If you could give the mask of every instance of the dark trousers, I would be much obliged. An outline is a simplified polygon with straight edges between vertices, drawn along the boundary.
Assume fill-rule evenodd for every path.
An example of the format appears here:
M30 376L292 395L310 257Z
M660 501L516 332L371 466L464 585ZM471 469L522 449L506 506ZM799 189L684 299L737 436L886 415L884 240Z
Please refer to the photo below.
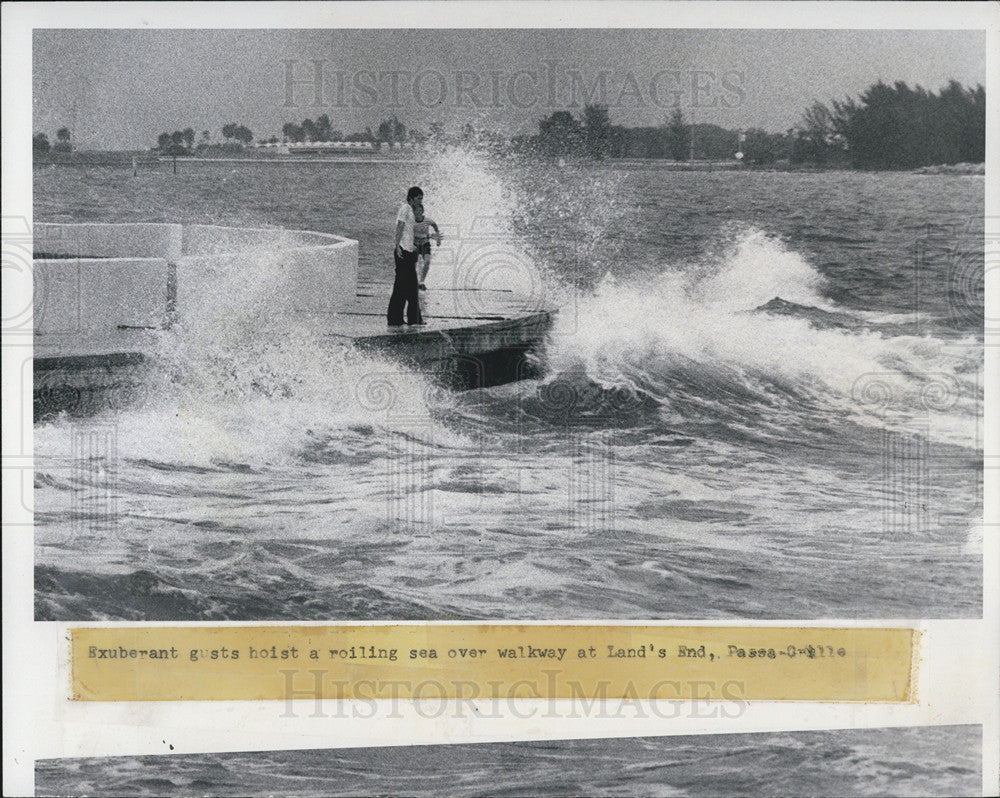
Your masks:
M389 302L387 314L387 321L389 325L403 325L403 310L406 305L406 320L408 324L422 324L422 319L419 303L419 290L416 271L417 253L402 249L402 257L394 253L395 263L395 278L392 292Z

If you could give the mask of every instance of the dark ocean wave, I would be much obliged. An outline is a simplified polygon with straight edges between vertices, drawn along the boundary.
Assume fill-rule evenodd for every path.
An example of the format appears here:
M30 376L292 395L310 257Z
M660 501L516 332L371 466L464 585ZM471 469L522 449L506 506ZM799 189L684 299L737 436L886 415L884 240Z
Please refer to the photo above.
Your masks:
M528 742L220 754L198 754L39 761L36 765L36 794L42 796L113 796L132 795L155 796L373 796L377 795L462 796L728 796L757 795L864 796L946 796L979 794L981 730L977 725L917 728L844 730Z
M454 226L455 255L487 223L502 234L491 246L539 278L530 284L560 311L538 359L541 378L479 391L451 392L404 363L329 344L306 320L266 319L267 295L253 289L276 279L266 252L219 278L224 315L190 320L163 336L145 405L82 419L53 418L34 429L37 616L48 619L320 619L461 617L977 617L981 610L982 454L982 242L961 232L983 203L967 181L915 175L688 173L600 164L557 169L450 151L430 168L424 186L433 216ZM306 228L359 237L362 279L386 277L386 199L396 195L403 165L344 165L352 191L333 190L306 165L239 169L206 165L171 178L119 180L114 169L43 170L36 173L36 219L72 218L99 205L104 221L149 220ZM102 456L74 457L79 437L93 433L106 444ZM429 290L449 284L450 262L442 256L432 267Z

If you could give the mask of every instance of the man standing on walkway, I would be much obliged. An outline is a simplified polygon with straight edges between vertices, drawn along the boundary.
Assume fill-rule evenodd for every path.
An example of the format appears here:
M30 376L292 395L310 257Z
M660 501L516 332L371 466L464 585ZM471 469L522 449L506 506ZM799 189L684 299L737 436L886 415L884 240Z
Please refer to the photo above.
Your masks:
M397 214L394 255L395 265L395 278L387 312L387 321L389 326L402 326L404 305L406 309L406 322L410 325L423 325L419 302L419 293L416 267L418 255L414 242L414 228L415 220L413 208L423 202L423 192L419 187L413 186L407 192L406 202L401 205Z

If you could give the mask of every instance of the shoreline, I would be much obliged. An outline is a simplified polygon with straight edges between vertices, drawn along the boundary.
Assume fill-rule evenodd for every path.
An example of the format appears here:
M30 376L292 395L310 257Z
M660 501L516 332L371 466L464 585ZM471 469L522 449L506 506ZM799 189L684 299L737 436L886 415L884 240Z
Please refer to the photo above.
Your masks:
M100 166L126 168L137 167L146 168L177 164L207 165L212 164L294 165L425 164L432 160L431 154L414 154L395 156L376 153L368 154L334 154L311 156L291 156L271 155L263 157L234 155L226 157L168 156L148 152L122 151L83 151L66 154L37 156L32 159L33 168L53 166ZM565 158L562 166L566 168L606 165L624 167L642 167L676 171L779 172L806 173L847 172L866 173L895 173L929 175L972 176L985 176L985 163L938 164L906 169L862 169L841 165L833 166L781 163L755 165L732 160L710 160L678 161L656 158L621 158L598 160L582 158ZM540 159L555 164L561 159L554 157Z

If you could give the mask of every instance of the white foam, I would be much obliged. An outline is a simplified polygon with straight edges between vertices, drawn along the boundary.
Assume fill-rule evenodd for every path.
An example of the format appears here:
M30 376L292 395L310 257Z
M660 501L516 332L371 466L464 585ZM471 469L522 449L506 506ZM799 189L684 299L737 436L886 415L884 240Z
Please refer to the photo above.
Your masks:
M812 327L806 319L751 311L776 296L799 304L831 307L820 294L824 279L808 261L772 236L748 228L712 263L673 264L658 275L619 279L607 276L592 293L578 297L575 313L560 313L547 348L548 363L553 374L584 369L590 377L608 386L627 385L640 390L659 385L665 390L687 375L684 389L702 390L701 401L713 402L712 386L732 385L753 392L771 393L774 386L805 395L867 424L880 425L927 417L926 432L966 446L975 445L978 392L976 360L980 353L975 341L953 342L946 350L934 338L911 336L885 337L873 331ZM887 402L859 401L859 391L874 381L887 391ZM955 396L924 402L927 390L951 391ZM669 404L670 395L656 397ZM696 376L702 384L689 386Z

